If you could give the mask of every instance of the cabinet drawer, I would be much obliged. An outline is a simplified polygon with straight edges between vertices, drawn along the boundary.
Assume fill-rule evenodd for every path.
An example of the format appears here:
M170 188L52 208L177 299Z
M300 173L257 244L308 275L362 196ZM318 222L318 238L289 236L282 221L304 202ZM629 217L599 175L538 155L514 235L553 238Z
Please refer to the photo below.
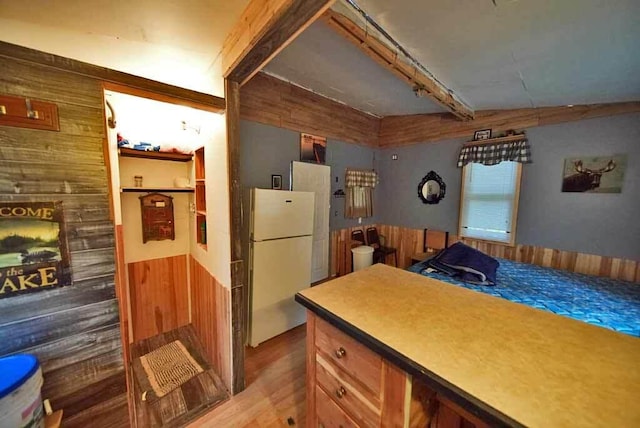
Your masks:
M381 389L381 381L382 359L379 355L371 351L364 346L321 319L317 317L316 322L315 341L317 351L327 359L352 377L360 382L371 391L375 395L379 397Z
M318 427L321 428L355 428L359 427L321 388L320 388L321 387L316 386L316 411Z
M360 425L364 427L372 427L380 425L380 397L361 385L355 380L331 363L324 359L325 357L321 354L316 354L316 381L347 414Z

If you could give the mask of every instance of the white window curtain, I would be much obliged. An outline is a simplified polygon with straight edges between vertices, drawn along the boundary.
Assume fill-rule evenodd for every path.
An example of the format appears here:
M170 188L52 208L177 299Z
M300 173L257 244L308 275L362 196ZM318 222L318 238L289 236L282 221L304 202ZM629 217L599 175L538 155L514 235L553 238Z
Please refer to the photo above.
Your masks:
M345 176L346 193L345 200L345 218L371 217L373 214L373 190L378 182L378 176L375 171L369 170L347 169Z
M477 163L469 163L464 167L463 194L460 215L460 235L466 237L500 242L509 244L515 242L515 223L518 203L521 163L504 161L496 165L488 166Z

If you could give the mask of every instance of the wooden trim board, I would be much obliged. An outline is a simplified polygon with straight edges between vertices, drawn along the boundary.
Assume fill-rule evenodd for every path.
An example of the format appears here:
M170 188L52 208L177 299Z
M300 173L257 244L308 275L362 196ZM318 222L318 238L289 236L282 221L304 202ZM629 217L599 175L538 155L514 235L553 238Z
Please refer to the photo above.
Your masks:
M622 114L640 112L640 102L624 102L619 103L548 107L504 110L486 110L476 111L474 119L466 122L460 121L452 115L447 113L423 114L396 116L387 116L381 119L379 138L381 148L396 147L419 143L433 142L456 138L471 138L476 130L491 128L493 133L505 132L512 129L519 130L534 127Z

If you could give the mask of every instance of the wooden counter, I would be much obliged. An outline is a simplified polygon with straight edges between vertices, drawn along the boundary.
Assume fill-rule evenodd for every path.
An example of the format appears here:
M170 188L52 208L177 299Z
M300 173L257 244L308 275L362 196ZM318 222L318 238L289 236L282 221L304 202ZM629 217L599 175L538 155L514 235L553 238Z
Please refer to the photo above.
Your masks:
M433 388L461 406L491 423L537 427L628 427L640 425L640 339L428 278L381 264L366 269L300 292L295 299L320 317L365 345L411 375L420 377Z

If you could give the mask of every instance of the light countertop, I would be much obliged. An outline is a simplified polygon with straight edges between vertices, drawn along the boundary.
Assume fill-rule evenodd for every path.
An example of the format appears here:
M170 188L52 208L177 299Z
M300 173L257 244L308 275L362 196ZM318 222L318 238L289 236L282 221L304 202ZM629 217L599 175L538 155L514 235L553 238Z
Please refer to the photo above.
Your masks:
M381 264L377 265L300 292L297 300L324 318L333 318L337 325L348 333L350 328L383 345L383 351L389 351L427 376L432 376L453 385L473 402L477 401L523 425L534 427L640 427L640 339L477 292Z

